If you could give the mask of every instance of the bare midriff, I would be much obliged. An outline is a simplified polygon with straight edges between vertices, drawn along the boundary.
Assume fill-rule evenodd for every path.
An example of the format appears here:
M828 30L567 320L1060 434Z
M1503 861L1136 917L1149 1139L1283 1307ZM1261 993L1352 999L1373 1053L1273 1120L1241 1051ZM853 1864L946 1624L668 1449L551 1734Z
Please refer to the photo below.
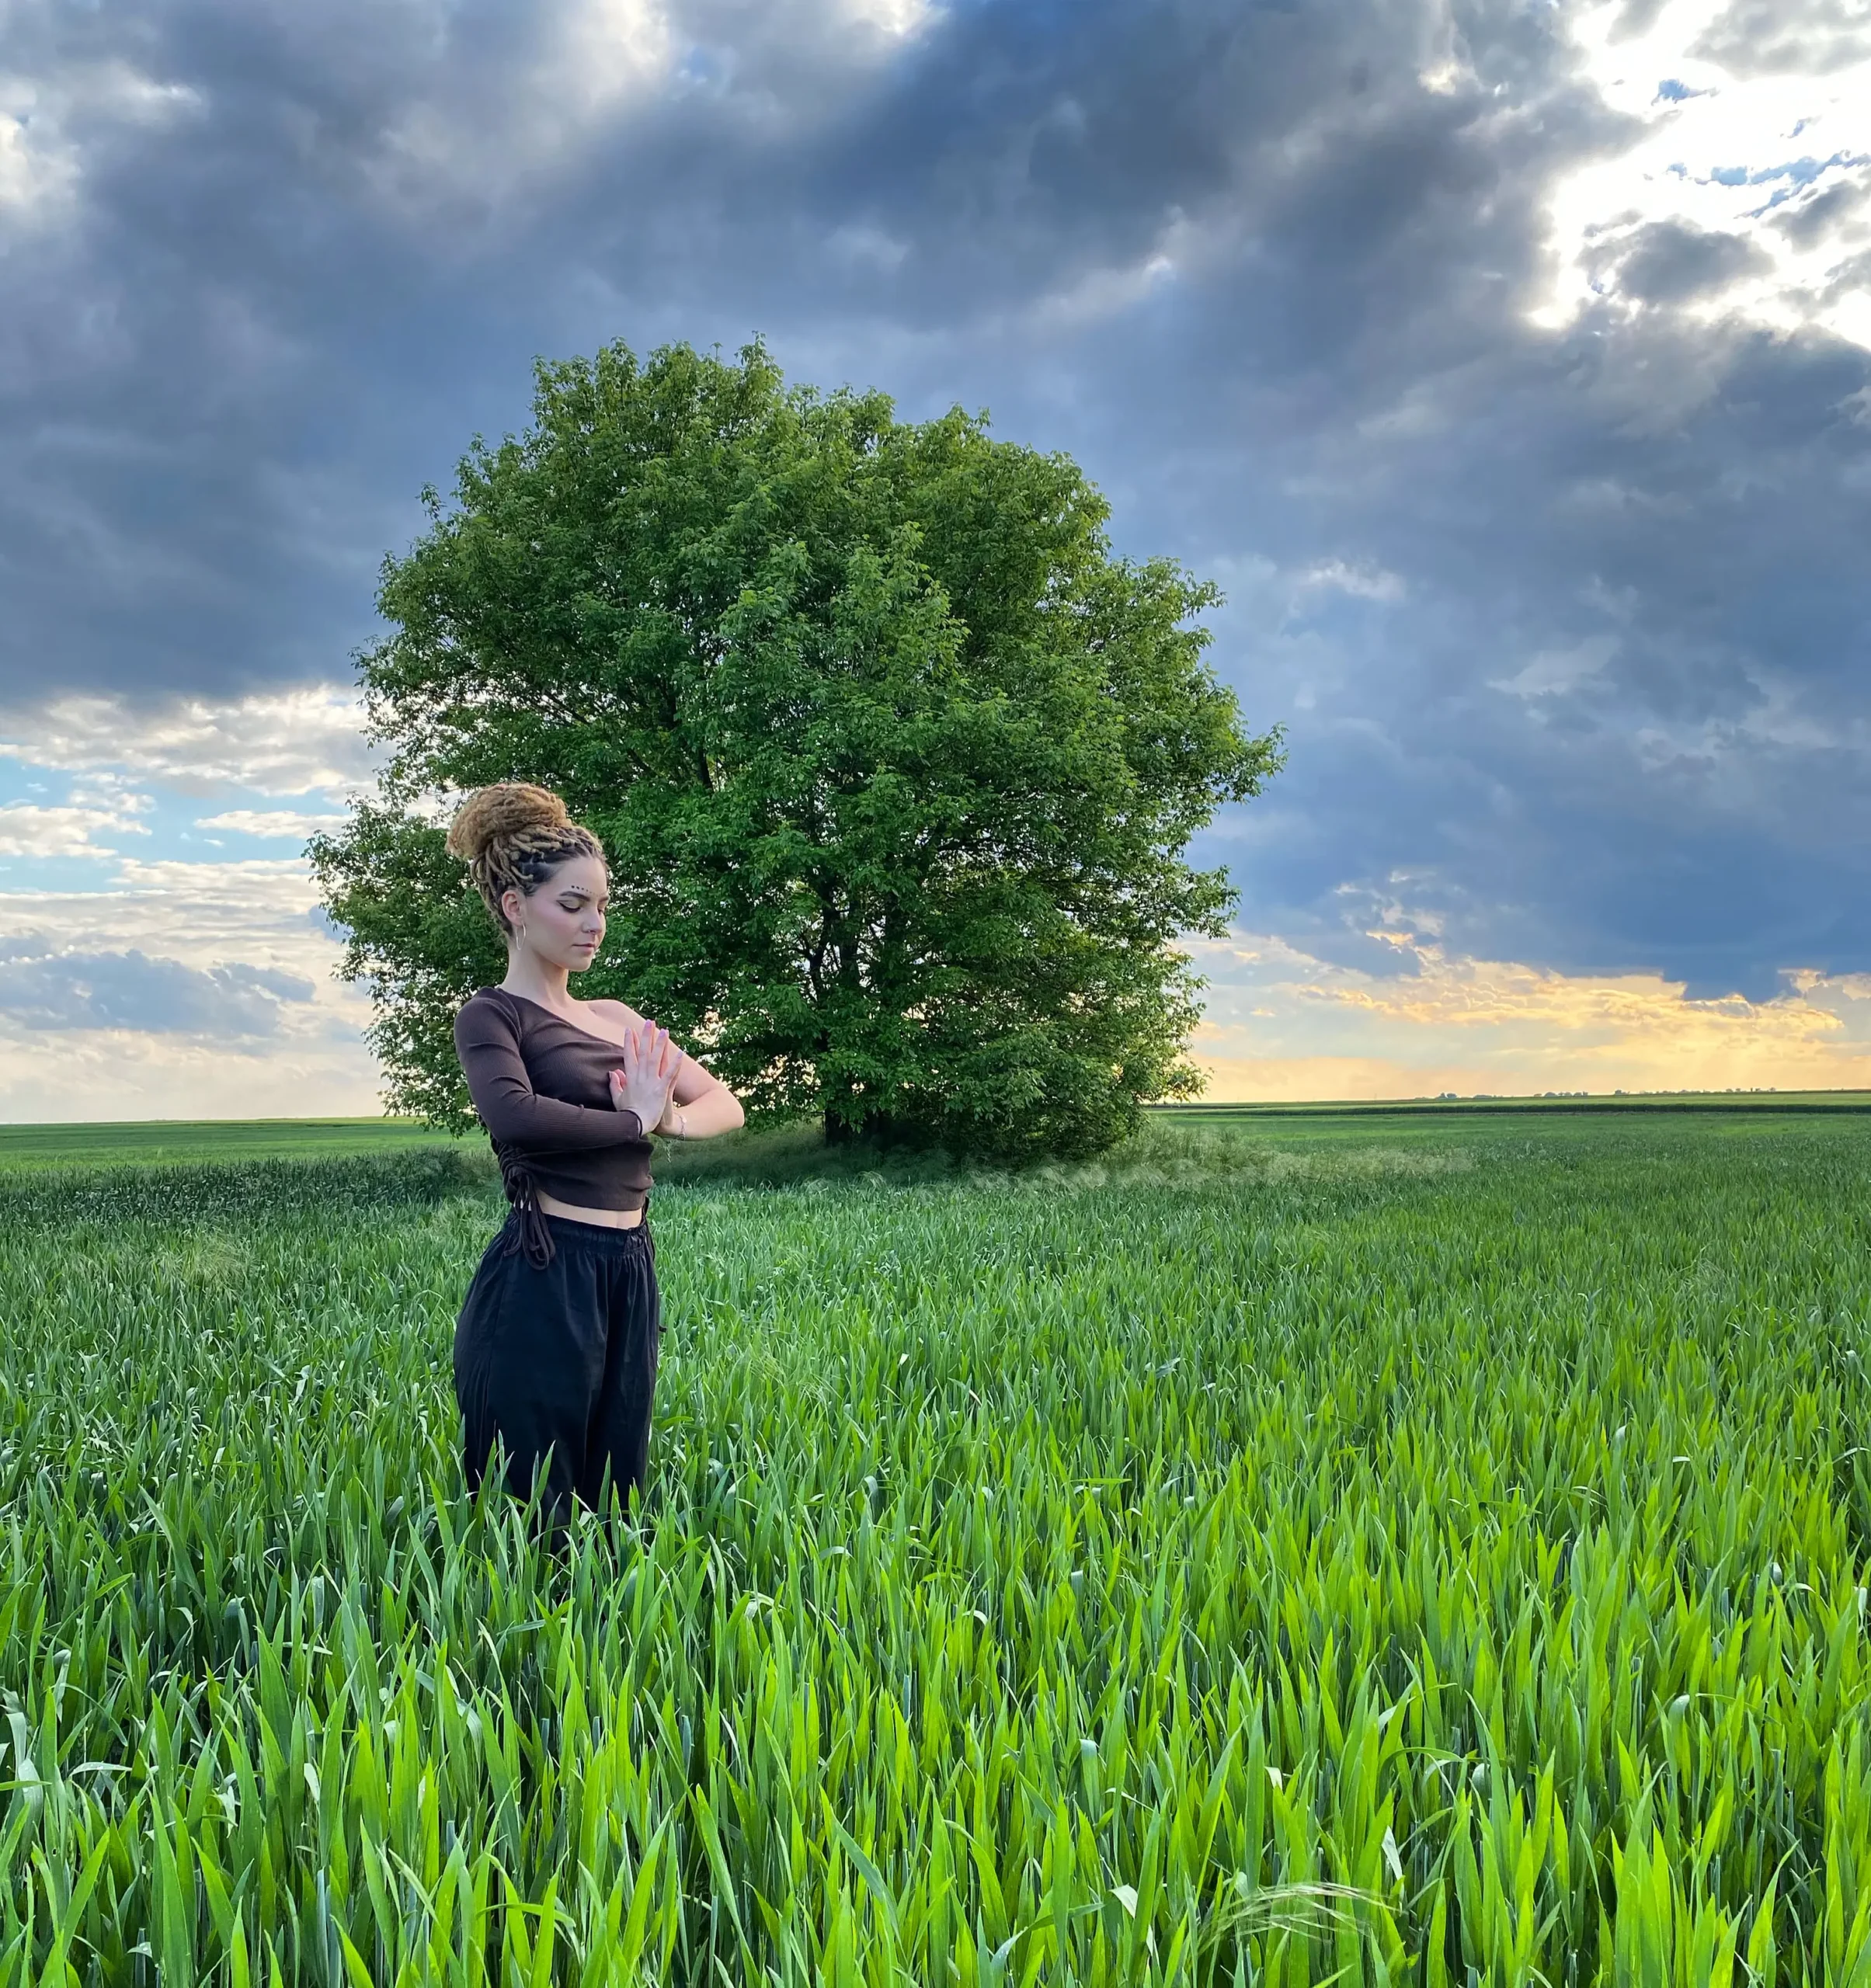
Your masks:
M642 1208L624 1210L585 1208L569 1204L536 1189L534 1195L538 1206L545 1212L578 1222L617 1229L629 1229L640 1225L643 1213Z

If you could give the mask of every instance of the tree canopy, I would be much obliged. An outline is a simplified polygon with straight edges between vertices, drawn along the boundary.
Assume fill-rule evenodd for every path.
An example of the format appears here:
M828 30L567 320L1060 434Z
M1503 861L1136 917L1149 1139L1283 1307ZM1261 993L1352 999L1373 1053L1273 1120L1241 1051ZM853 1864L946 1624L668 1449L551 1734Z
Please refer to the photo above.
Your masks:
M385 559L378 600L389 632L359 659L372 732L388 753L378 793L311 851L329 913L350 934L343 970L370 988L389 1102L444 1124L472 1122L450 1037L455 1007L505 971L497 935L443 845L444 804L475 785L520 777L554 787L603 841L613 871L610 926L580 993L621 996L685 1038L756 1110L822 1115L829 1132L921 1139L999 1159L1095 1152L1133 1127L1141 1105L1199 1087L1185 1044L1199 1010L1182 934L1219 933L1233 899L1224 873L1191 867L1186 846L1222 801L1250 798L1280 763L1278 734L1254 736L1205 662L1200 613L1219 596L1172 561L1113 557L1104 501L1070 458L1001 442L964 412L904 423L882 394L790 388L758 344L729 361L676 345L642 360L623 345L537 368L531 427L461 461L450 502L426 491L429 527L406 555Z

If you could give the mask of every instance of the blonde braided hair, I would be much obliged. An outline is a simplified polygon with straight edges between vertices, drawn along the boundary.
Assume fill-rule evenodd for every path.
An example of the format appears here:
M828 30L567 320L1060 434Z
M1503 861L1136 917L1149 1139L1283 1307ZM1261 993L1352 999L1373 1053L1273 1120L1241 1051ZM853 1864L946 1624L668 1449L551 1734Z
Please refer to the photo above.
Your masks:
M447 851L468 866L469 874L503 935L511 938L513 930L501 905L501 898L509 888L530 897L558 866L579 856L604 860L602 846L593 832L573 822L563 801L548 789L523 782L502 782L482 787L469 794L455 815L447 839Z

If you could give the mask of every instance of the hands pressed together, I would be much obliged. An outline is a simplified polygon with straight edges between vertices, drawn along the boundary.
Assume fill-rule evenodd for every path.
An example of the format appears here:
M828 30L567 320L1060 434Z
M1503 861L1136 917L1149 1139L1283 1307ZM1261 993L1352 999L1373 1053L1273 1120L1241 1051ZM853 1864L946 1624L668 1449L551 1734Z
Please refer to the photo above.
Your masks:
M671 1105L674 1083L683 1059L683 1052L671 1041L668 1031L645 1020L628 1032L623 1051L623 1065L608 1072L613 1108L636 1114L646 1133L659 1128Z

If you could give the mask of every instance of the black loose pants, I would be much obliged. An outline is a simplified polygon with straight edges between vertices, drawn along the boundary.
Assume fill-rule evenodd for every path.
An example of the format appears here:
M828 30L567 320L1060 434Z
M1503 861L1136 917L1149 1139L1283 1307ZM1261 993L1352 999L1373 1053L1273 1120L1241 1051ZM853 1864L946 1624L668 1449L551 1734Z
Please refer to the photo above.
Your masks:
M505 1441L508 1489L524 1499L544 1463L543 1509L555 1531L564 1524L573 1500L597 1510L607 1482L625 1507L645 1489L649 1430L662 1329L648 1211L638 1227L622 1230L544 1215L555 1246L551 1261L539 1267L513 1244L519 1217L514 1215L483 1254L459 1317L454 1345L454 1385L464 1421L464 1468L471 1493L480 1486L497 1434Z

